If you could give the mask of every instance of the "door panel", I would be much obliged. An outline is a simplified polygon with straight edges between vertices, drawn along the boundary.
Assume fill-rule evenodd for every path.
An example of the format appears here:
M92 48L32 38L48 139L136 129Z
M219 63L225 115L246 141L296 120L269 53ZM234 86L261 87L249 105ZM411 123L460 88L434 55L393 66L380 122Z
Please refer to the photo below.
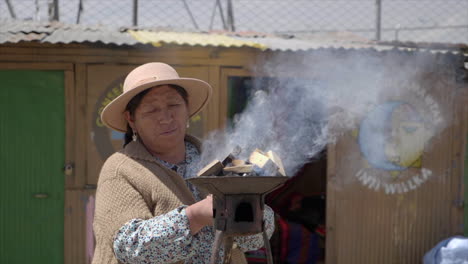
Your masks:
M0 77L2 84L0 88L0 198L1 202L0 217L0 263L63 263L64 176L62 169L64 162L65 113L64 108L64 71L10 70L0 70Z

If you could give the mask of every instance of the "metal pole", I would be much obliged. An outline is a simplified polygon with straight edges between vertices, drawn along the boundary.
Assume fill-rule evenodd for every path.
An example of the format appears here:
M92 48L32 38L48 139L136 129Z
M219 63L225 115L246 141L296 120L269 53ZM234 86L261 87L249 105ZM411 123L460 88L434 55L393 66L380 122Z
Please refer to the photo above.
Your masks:
M215 5L213 9L212 15L211 16L209 30L212 30L213 27L214 19L216 12L216 8L217 6L220 14L220 16L223 27L224 30L227 30L227 27L226 22L224 18L224 15L222 6L220 2L220 0L215 0Z
M233 242L233 238L229 236L226 236L224 240L224 259L223 263L226 264L227 264L231 263L231 258Z
M78 10L76 24L79 24L80 22L81 14L83 10L83 3L82 1L84 0L79 0Z
M199 28L197 23L190 9L190 8L187 3L186 0L182 0L183 3L185 8L187 11L195 28L198 30Z
M215 2L212 13L210 19L209 30L211 31L213 26L214 18L216 13L217 1L218 0L215 0Z
M217 264L219 259L219 252L221 247L221 243L222 245L224 241L224 232L220 230L216 230L215 233L214 243L213 243L210 261L210 264Z
M54 0L54 17L53 17L55 21L59 21L59 0Z
M13 19L16 19L16 15L14 11L13 7L10 2L9 0L5 0L5 2L7 5L10 15Z
M234 16L233 11L232 0L227 0L227 12L228 16L227 21L228 19L228 24L229 30L233 32L235 31Z
M134 0L133 3L133 26L138 26L138 0Z
M217 2L217 4L219 9L220 15L222 22L224 31L225 30L229 29L227 27L227 25L224 17L224 13L222 5L220 1L221 0L216 0Z
M381 39L381 16L382 0L376 0L376 35L375 37L377 41L380 41Z
M35 0L35 8L36 6L34 18L35 21L39 21L40 19L39 11L40 12L39 0Z
M53 0L51 2L50 0L46 2L48 2L48 19L49 21L53 21L54 13L54 9L53 11L54 7Z
M49 21L59 21L59 4L58 0L53 0L48 2L48 7Z
M271 248L270 242L268 236L266 232L266 230L265 229L262 233L264 241L264 247L266 248L266 252L267 262L269 264L273 264L273 260Z

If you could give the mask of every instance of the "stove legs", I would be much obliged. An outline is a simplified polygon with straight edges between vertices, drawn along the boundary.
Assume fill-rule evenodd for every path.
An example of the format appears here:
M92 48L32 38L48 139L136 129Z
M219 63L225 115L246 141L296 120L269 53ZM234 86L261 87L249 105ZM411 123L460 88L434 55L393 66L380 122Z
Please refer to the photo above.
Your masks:
M225 243L224 248L224 260L223 264L230 264L231 260L231 255L233 243L233 238L231 237L226 236L224 242Z
M231 260L231 254L233 243L233 237L225 236L224 232L219 230L215 230L215 235L210 262L210 264L217 264L219 260L219 252L222 244L224 244L224 257L223 264L230 264ZM266 250L267 264L273 264L273 260L272 255L270 243L265 229L262 233Z
M273 259L272 255L270 242L268 236L266 232L266 230L265 230L262 232L264 241L264 247L266 248L266 252L267 262L269 264L273 264Z
M219 257L219 253L221 246L222 243L223 245L224 232L219 230L216 230L215 232L215 236L211 254L210 263L211 264L217 264L218 262Z

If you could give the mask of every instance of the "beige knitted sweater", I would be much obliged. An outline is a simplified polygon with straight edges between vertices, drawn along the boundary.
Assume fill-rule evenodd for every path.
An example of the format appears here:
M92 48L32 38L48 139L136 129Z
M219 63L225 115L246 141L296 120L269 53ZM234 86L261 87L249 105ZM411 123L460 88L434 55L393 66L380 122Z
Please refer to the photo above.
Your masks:
M95 215L93 226L96 240L96 247L92 264L111 264L119 263L113 252L113 242L115 233L126 223L134 218L148 219L168 212L182 205L189 205L194 203L195 199L186 184L182 176L167 168L155 160L142 144L138 142L131 142L122 150L108 158L102 168L97 185ZM234 250L232 263L246 263L245 256L238 250ZM200 142L193 137L187 135L186 139L200 149Z

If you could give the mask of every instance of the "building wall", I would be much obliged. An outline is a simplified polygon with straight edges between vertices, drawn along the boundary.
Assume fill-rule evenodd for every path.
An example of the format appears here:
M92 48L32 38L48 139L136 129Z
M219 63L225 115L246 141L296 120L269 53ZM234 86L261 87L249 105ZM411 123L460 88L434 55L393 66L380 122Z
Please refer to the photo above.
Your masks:
M420 263L424 254L442 240L450 236L463 234L463 192L464 176L462 171L463 161L462 155L466 142L466 103L466 83L460 83L456 81L455 61L445 58L436 58L434 65L416 74L420 77L418 83L408 83L406 88L398 93L389 93L382 97L379 104L361 119L356 121L358 129L339 138L336 144L329 146L327 222L327 263ZM392 58L393 62L385 67L397 67L403 72L418 68L418 62L410 63L404 54L395 54ZM391 84L398 76L384 76L384 81ZM395 157L391 158L387 152L388 148L393 148ZM407 153L419 149L419 152L410 157ZM380 132L389 133L378 139Z
M207 108L192 123L195 134L203 137L207 132L224 126L226 119L226 78L230 75L250 75L256 62L265 60L273 54L248 48L235 49L195 47L172 47L156 48L147 46L133 47L88 46L75 44L62 45L30 44L0 45L0 68L58 70L64 70L66 75L65 82L67 103L66 108L66 161L73 169L65 175L65 263L90 263L93 242L90 232L90 225L92 218L92 200L99 170L106 155L119 147L118 140L111 140L119 136L99 126L98 111L120 86L123 76L135 66L152 61L161 61L175 66L184 75L205 80L214 86L213 97ZM423 253L438 241L446 236L461 232L463 210L460 206L463 190L463 148L466 144L467 126L466 85L457 84L454 80L453 72L436 71L429 74L428 87L435 87L431 94L434 98L441 98L440 105L446 108L456 122L444 129L434 141L434 146L423 156L422 166L432 171L432 176L414 191L390 195L368 188L355 176L362 168L362 163L350 163L348 159L360 151L354 135L346 135L328 150L327 215L327 263L407 263L420 262ZM287 53L290 62L301 61L301 53ZM455 96L447 97L446 90L456 91ZM355 157L361 161L363 157Z
M65 74L66 104L66 164L72 169L65 173L65 210L64 221L65 227L64 248L65 264L77 263L82 264L91 262L93 241L91 230L93 201L99 170L107 155L120 147L120 140L112 140L120 136L102 127L98 118L98 113L108 100L117 94L114 88L119 89L125 75L133 68L146 62L161 61L175 66L181 76L198 78L209 82L214 88L212 100L202 113L192 119L191 132L200 137L204 136L207 132L220 126L219 115L220 102L219 97L220 74L223 68L243 68L252 63L258 52L248 48L233 49L194 47L186 48L176 47L154 48L150 46L128 47L71 44L59 45L25 43L23 44L0 45L0 69L20 69L63 70Z

